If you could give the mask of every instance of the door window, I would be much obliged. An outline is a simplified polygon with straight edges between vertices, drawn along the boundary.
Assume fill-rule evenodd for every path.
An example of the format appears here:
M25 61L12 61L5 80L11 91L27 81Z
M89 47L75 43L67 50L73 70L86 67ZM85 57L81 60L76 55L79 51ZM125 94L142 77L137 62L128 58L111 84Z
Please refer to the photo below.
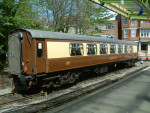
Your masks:
M43 43L37 43L37 57L43 57Z

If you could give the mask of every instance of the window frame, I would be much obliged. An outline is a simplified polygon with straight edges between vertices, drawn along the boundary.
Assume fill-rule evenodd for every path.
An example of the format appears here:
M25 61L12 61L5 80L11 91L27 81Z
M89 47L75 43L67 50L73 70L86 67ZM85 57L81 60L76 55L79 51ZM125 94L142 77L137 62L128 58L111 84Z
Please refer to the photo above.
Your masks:
M128 46L129 45L124 45L124 53L129 53ZM126 49L126 47L127 47L127 48ZM126 50L127 50L127 51L126 52Z
M71 43L70 42L69 47L70 56L83 56L84 54L84 48L83 44L81 43L75 43ZM80 50L81 55L71 55L71 48L76 48L74 49L79 48L80 48ZM76 44L76 45L77 46L77 44L78 44L79 44L79 47L71 47L71 45L74 45L72 44ZM80 47L81 45L83 46L81 47Z
M103 55L108 54L108 45L106 44L99 44L99 51L100 55ZM105 49L106 53L102 52L104 53L101 53L101 45L103 45L102 49Z
M118 53L124 53L123 52L123 45L118 45ZM120 51L121 48L121 52ZM120 48L120 46L121 46L121 47Z
M43 46L44 44L42 42L37 42L37 56L38 58L43 58L44 57L44 53L43 53L44 51L43 51ZM41 49L42 50L41 53L39 53ZM41 44L41 45L38 45ZM40 48L42 48L40 49ZM39 55L39 54L41 54Z
M133 47L131 44L129 47L129 52L132 53L134 52Z
M97 44L86 44L86 48L87 52L86 50L87 54L88 55L97 55ZM88 51L89 48L92 49L90 48L94 49L95 52L95 48L96 50L95 54L88 54L89 50ZM94 45L96 47L88 47L88 45Z
M110 44L110 54L116 54L116 45L114 44ZM113 53L111 52L112 46L115 51Z
M113 30L114 28L114 24L107 24L109 25L105 25L105 29L108 30Z
M136 29L131 29L131 36L132 38L136 37ZM133 33L133 31L134 31L134 32ZM134 34L134 35L133 36L133 34Z
M124 29L124 38L128 38L128 29Z
M149 21L140 21L140 24L150 24Z
M135 23L135 21L133 20L131 20L131 25L134 25Z
M123 21L124 25L127 25L128 21L127 23L127 19L124 19Z
M140 29L140 37L145 37L146 38L150 37L150 30L148 29Z

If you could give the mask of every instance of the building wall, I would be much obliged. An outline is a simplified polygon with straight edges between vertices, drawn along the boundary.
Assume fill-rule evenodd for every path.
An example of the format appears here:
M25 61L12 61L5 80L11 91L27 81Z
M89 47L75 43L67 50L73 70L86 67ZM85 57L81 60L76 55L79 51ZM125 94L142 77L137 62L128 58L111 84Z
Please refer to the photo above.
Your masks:
M150 29L150 23L149 22L147 23L141 23L140 21L140 27L141 29L144 28Z
M121 23L121 27L124 28L128 28L129 26L129 19L127 19L126 18L122 16L121 21L122 19ZM124 24L124 22L125 18L127 20L127 24Z
M122 39L125 40L131 40L138 41L139 39L139 30L140 22L135 20L131 20L126 18L122 16L121 19L122 34ZM128 34L129 35L125 36L125 30L129 31L128 32ZM124 20L126 20L126 24L125 21Z
M122 16L121 19L121 27L124 28L139 28L139 21L134 20L134 24L132 26L131 21L133 21ZM124 19L128 20L127 21L127 24L124 24Z
M122 16L121 19L122 35L122 40L126 40L133 41L137 42L139 44L138 51L138 55L139 59L145 60L147 60L145 59L150 60L150 42L149 44L150 40L150 24L149 22L141 21L143 22L138 21L134 21L134 25L131 25L131 21L133 20L127 19L126 18ZM134 37L134 35L132 35L131 31L132 33L132 29L135 29L136 33ZM126 37L125 32L126 31L128 31L128 35ZM126 24L124 24L124 19L126 19Z
M118 39L118 21L114 20L116 21L110 21L107 23L111 23L115 26L114 27L113 29L106 29L106 26L111 24L101 25L100 24L100 28L101 32L93 34L93 35L98 36L109 35L113 35L115 36L113 37Z

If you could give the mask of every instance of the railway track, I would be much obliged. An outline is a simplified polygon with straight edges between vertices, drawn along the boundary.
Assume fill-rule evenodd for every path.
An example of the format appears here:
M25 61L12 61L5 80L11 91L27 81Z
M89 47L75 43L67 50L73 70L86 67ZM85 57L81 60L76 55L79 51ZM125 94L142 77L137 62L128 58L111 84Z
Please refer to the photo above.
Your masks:
M8 96L15 95L15 93L13 92L9 92L11 93L8 93L0 95L0 98Z
M34 98L38 96L40 97L42 95L43 97L43 94L41 93L39 93L27 96L23 96L19 94L11 92L12 93L8 93L6 94L0 95L0 107L4 107L3 106L12 104L26 100ZM113 75L111 74L112 75L103 76L99 76L92 78L91 78L87 80L85 80L78 82L78 85L90 82L91 81L95 81L97 79L101 79L102 80L111 76ZM81 88L75 88L75 90L79 90ZM47 92L45 96L47 99ZM114 71L113 73L115 73Z
M16 93L10 92L12 93L8 93L6 94L0 95L0 101L1 99L0 103L0 107L4 106L5 105L11 104L24 100L33 98L37 96L43 96L43 93L39 93L27 96L22 97L24 96L21 95ZM96 77L91 80L95 80L101 78L101 80L107 77ZM88 80L84 80L86 81L82 81L77 84L82 84L90 81Z
M11 93L9 94L1 95L0 98L4 99L2 100L5 102L0 102L0 107L2 107L6 105L11 104L18 102L23 101L27 99L31 99L37 96L39 96L44 95L42 93L32 94L34 95L24 96L24 97L20 95L20 97L15 96L19 94L15 94ZM10 97L11 96L7 97L9 95L14 96L10 98ZM5 98L1 98L3 97L5 97Z
M67 89L62 89L59 91L55 91L49 94L45 93L47 95L43 96L43 94L39 93L31 95L18 97L17 95L18 95L19 94L14 94L14 96L18 98L8 99L7 101L3 102L0 101L0 111L3 106L8 105L6 106L16 103L15 106L16 108L14 109L17 109L17 106L21 106L20 103L24 103L24 101L28 101L30 98L31 100L30 102L26 102L26 104L22 104L22 106L27 105L28 105L32 106L32 108L31 113L32 111L32 109L35 112L36 111L42 110L40 109L34 110L33 109L33 106L35 107L36 108L35 106L39 106L39 103L45 103L44 108L44 109L46 108L50 109L54 107L62 105L62 104L73 100L80 97L81 96L88 94L97 90L105 86L113 83L123 78L119 77L118 79L111 80L108 78L115 76L117 74L119 74L124 71L124 70L125 69L109 73L104 76L98 76L91 79L91 78L87 80L81 81L79 81L77 85ZM92 83L94 84L92 85L88 86L84 86L87 88L77 87L79 86L84 84L84 85L89 82L89 83L97 80L100 79L98 80L103 82ZM13 94L7 94L8 95L2 95L1 94L0 99L3 97L9 98L9 96L10 95L10 97L13 97ZM66 91L70 89L72 91L68 92ZM34 102L36 99L40 101Z

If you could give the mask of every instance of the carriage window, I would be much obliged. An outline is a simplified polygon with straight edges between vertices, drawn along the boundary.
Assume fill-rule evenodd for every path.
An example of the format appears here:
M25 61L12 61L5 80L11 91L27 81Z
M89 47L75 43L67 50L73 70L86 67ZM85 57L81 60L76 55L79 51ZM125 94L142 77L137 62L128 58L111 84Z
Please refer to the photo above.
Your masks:
M87 44L87 55L96 55L97 53L97 45L95 44Z
M130 53L133 53L133 46L130 46Z
M126 44L124 47L124 53L128 53L128 46Z
M100 54L107 54L108 48L109 47L105 44L100 44Z
M43 43L37 43L37 57L42 57L43 55Z
M110 53L112 54L116 53L116 45L110 45Z
M77 43L71 43L70 46L70 55L72 56L76 56L83 55L83 44Z
M118 45L118 53L123 53L123 46L122 45Z

